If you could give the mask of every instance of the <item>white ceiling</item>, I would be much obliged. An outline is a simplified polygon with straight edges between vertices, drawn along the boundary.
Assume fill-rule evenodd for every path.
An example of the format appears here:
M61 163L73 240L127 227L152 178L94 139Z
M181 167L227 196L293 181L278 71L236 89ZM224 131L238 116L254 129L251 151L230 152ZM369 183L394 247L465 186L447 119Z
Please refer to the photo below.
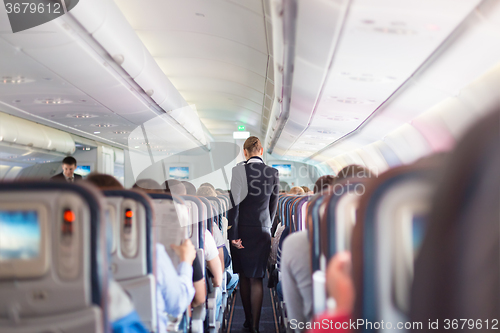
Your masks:
M262 119L269 55L268 43L266 37L265 13L262 0L214 0L210 1L192 0L114 0L163 71L189 104L194 104L202 121L216 139L230 138L239 125L245 125L253 134L260 135L263 126Z
M457 95L463 87L500 62L500 47L495 41L500 37L498 24L500 9L500 1L460 0L360 0L329 2L299 0L295 65L291 98L290 117L273 152L291 159L314 159L318 161L325 161L383 139L385 135L408 122L448 97ZM307 44L317 40L327 25L329 19L324 13L329 12L331 17L342 12L342 2L348 5L340 30L340 36L337 41L334 29L315 58L306 52L312 48ZM314 77L310 75L314 70L318 74ZM328 62L320 56L329 56Z

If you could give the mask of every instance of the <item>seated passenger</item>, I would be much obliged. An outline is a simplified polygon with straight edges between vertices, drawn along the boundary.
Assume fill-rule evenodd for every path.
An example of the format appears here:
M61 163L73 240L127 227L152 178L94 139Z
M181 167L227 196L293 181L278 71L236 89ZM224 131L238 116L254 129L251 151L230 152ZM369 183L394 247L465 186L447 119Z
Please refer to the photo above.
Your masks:
M152 179L138 179L132 188L136 189L140 189L150 193L164 193L165 191L165 187L162 187L159 183Z
M282 274L281 287L286 305L289 320L295 319L298 322L308 322L312 319L313 311L312 280L310 247L307 230L303 230L289 235L284 241L281 254L281 258L280 269ZM330 175L326 175L319 178L316 182L314 188L315 193L320 193L335 183L336 178Z
M306 323L312 319L313 311L313 292L312 287L311 254L307 231L305 230L290 234L284 241L282 250L280 268L282 273L282 288L284 299L286 305L289 321L294 320L297 322ZM297 329L296 332L302 331Z
M333 331L339 331L350 332L349 323L354 308L355 296L355 292L354 283L352 277L352 264L350 252L346 251L338 253L331 258L327 267L326 276L326 287L328 296L335 301L327 303L335 303L335 307L327 309L325 313L315 318L314 322L319 323L316 327L323 327L318 329L314 329L310 331L315 333ZM326 329L320 324L328 322L328 328ZM340 328L342 329L336 329L335 323Z
M178 246L172 244L171 247L179 257L181 261L176 271L171 260L162 244L157 243L155 247L156 253L156 267L157 301L158 323L161 332L166 331L167 320L166 313L176 317L183 313L191 302L194 296L194 289L192 281L193 270L192 265L196 255L194 247L190 240L185 240L182 245ZM102 174L93 174L85 180L95 185L102 190L109 189L123 189L123 187L113 176ZM142 184L152 188L159 187L153 183L155 182L147 180L146 182L142 182Z
M215 187L211 184L207 182L202 184L201 183L200 187L209 187L213 190L215 191Z
M313 192L306 186L302 186L300 187L304 190L305 194L313 194Z
M296 187L292 187L288 194L295 195L301 195L305 194L304 190L300 187L298 186L294 186Z
M186 190L186 194L195 196L196 194L196 187L191 183L187 181L182 181L181 183L183 184Z
M170 179L166 181L163 184L162 188L165 188L165 192L171 194L175 195L182 196L187 194L185 185L181 182L178 180L174 179Z
M324 175L324 176L319 177L314 186L314 194L319 193L331 186L336 182L336 177L332 175Z

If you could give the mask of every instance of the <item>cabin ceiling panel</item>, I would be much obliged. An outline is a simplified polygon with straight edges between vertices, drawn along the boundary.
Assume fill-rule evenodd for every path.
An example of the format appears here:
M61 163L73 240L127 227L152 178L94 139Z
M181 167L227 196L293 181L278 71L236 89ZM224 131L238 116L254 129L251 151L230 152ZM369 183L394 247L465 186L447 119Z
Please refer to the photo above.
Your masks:
M212 128L210 122L205 122L205 117L225 119L232 114L232 121L246 121L256 126L257 131L260 135L269 55L263 4L262 0L218 0L208 1L186 0L182 1L172 0L114 0L163 71L189 104L195 105L202 120L210 132ZM226 130L228 135L234 131L235 126ZM220 110L216 115L213 110Z

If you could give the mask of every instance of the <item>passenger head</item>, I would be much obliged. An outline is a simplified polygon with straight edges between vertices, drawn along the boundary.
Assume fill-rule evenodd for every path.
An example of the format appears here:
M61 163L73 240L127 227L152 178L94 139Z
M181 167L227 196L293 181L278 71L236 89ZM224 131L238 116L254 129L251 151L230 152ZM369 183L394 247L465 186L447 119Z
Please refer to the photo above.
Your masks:
M261 144L261 142L258 137L252 136L247 139L246 140L243 147L244 149L244 155L247 160L252 157L256 156L260 156L259 157L263 155L263 148Z
M217 194L214 189L211 188L207 186L201 186L197 191L196 195L205 197L212 196L217 196Z
M117 179L110 175L104 174L94 173L90 173L85 180L86 181L93 184L94 185L101 189L122 189L124 188L120 182Z
M183 196L182 195L187 195L186 188L181 181L175 179L171 179L164 182L162 188L164 188L166 193Z
M314 186L314 194L319 193L326 189L330 186L334 184L337 178L335 176L331 175L326 175L319 177Z
M289 192L289 194L296 195L301 195L305 194L304 190L300 187L299 186L295 186L294 188L293 186Z
M306 194L312 191L306 186L301 186L301 187Z
M74 176L74 172L77 166L77 162L75 158L71 156L66 156L62 161L62 168L64 176L68 177L66 178L71 178Z
M358 165L350 165L345 167L337 173L336 178L337 176L337 180L340 180L350 178L370 178L372 173L370 170L365 167Z
M204 183L199 186L201 187L209 187L215 191L215 187L211 184L209 183Z
M182 181L182 183L184 186L186 190L186 194L189 195L196 195L196 187L191 183L186 181Z
M327 267L326 276L326 287L328 296L336 300L336 312L347 314L351 314L353 311L355 299L355 289L352 274L352 264L350 252L346 251L344 252L340 252L334 255L330 260Z
M152 179L140 179L136 181L136 182L133 186L133 188L135 188L143 190L150 193L164 193L166 188L162 188L162 187L159 183Z

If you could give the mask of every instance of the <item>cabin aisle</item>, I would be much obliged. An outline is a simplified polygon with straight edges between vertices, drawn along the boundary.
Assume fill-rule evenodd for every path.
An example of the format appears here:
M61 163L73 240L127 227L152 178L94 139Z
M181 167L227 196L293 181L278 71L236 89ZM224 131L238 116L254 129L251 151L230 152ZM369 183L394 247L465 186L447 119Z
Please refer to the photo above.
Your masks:
M271 299L271 290L267 286L267 276L264 280L264 290L263 305L261 315L260 326L259 331L262 333L278 333L273 307ZM235 299L235 303L234 310L232 315L229 319L228 329L227 333L247 333L250 331L243 328L243 324L245 320L244 312L238 287L238 289L236 292Z

